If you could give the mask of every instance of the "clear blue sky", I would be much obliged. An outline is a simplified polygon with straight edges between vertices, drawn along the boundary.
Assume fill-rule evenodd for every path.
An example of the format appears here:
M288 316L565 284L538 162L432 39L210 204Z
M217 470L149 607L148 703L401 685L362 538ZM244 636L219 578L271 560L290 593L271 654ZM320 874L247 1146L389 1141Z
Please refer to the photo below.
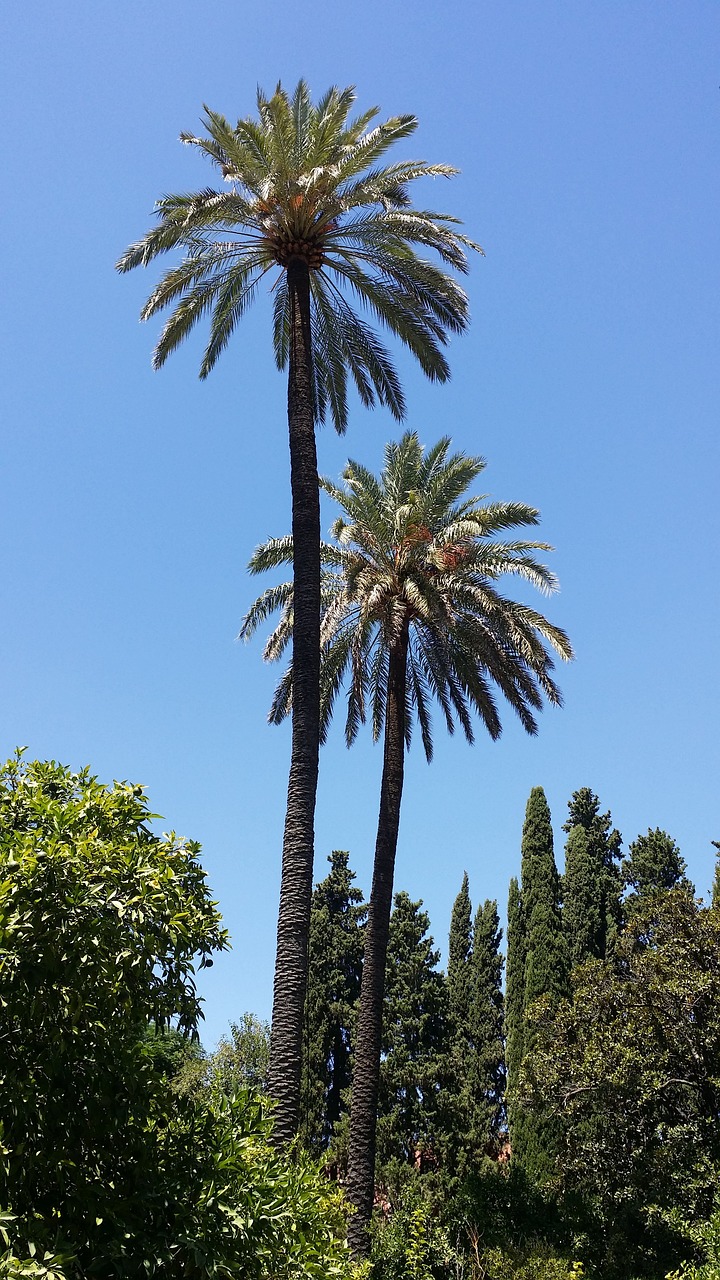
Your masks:
M438 725L436 760L428 769L418 745L409 757L396 881L427 904L437 942L444 947L452 901L467 868L474 902L490 895L505 905L509 875L517 872L524 807L532 785L544 785L553 814L560 862L567 800L582 785L593 787L628 842L652 825L675 836L701 892L711 883L718 814L718 557L720 8L716 0L515 0L512 5L476 2L245 6L224 1L11 2L0 33L3 136L2 409L1 748L90 766L101 778L143 781L164 826L201 840L211 883L233 937L233 949L204 980L209 1045L246 1009L269 1014L289 736L264 724L275 672L262 668L259 643L245 648L233 639L256 587L243 570L254 545L290 525L284 381L272 364L267 301L260 301L207 383L197 379L202 340L191 340L157 375L149 368L157 327L136 322L154 274L115 275L114 260L149 227L155 197L215 180L176 137L198 127L203 101L233 118L253 112L256 86L356 84L359 105L418 114L421 128L401 154L456 164L462 176L431 190L432 202L458 215L487 251L469 275L472 330L451 344L452 383L431 388L398 351L412 425L429 444L447 432L458 448L486 456L485 491L539 506L563 591L545 607L575 642L577 661L560 673L567 706L545 712L533 741L508 717L501 742L448 740ZM332 847L348 848L362 888L369 889L381 753L366 740L347 753L338 733L323 751L317 821L317 873ZM321 470L337 477L348 454L376 469L396 427L387 414L357 408L344 440L323 429L319 442Z

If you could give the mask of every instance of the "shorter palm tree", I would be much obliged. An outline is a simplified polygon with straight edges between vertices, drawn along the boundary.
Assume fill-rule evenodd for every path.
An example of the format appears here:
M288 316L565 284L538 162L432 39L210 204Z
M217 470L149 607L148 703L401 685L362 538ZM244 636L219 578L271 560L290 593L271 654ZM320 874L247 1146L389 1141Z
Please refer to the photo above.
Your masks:
M560 706L561 694L552 677L552 652L567 660L573 656L568 636L533 608L500 594L496 583L507 574L522 578L546 594L557 590L556 578L534 553L553 549L544 542L503 539L504 532L539 522L539 512L521 503L492 503L463 496L486 465L481 458L450 454L448 437L426 452L414 432L407 432L399 443L387 445L383 472L379 478L355 462L348 462L342 489L325 480L321 485L345 512L332 526L332 542L322 544L321 687L321 739L326 738L336 696L347 678L349 683L345 735L350 746L369 713L375 740L384 731L384 758L372 887L370 897L351 1104L348 1191L356 1210L348 1234L356 1256L365 1255L374 1188L375 1137L386 957L405 758L416 715L427 760L432 759L431 701L437 700L450 733L458 722L471 743L475 714L495 740L502 731L493 685L501 692L529 734L537 733L536 714L544 700ZM287 649L293 632L292 587L290 583L268 589L249 610L240 634L247 638L279 608L282 615L264 650L266 660L278 659ZM292 538L270 541L256 551L249 566L253 574L292 562ZM292 708L292 671L289 667L275 692L269 719L280 723Z

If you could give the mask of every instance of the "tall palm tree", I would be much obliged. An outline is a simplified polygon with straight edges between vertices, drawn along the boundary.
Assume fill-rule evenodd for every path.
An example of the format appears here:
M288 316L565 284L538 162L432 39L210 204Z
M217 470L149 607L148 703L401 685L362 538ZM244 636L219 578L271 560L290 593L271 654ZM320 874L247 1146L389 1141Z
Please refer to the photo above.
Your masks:
M501 723L492 687L497 687L530 735L538 732L535 714L544 699L560 706L561 694L552 677L553 653L570 660L573 652L566 634L533 608L501 595L496 584L505 574L520 577L547 594L557 589L555 577L534 553L553 549L538 541L498 539L505 531L538 523L538 511L521 503L487 503L483 498L463 496L485 466L483 459L450 453L447 437L426 452L414 432L407 432L399 443L387 446L383 471L379 479L354 461L347 464L343 489L323 480L322 486L344 511L332 527L333 542L322 545L321 698L321 739L326 737L336 695L347 678L346 741L350 746L369 713L375 740L385 731L380 807L366 938L351 1107L348 1191L356 1210L348 1233L357 1256L365 1253L374 1189L375 1135L386 955L406 750L416 715L427 759L433 755L430 703L436 699L451 734L457 720L469 742L473 742L473 715L477 715L494 740L501 734ZM264 650L266 659L280 658L290 643L294 622L291 585L266 590L247 614L240 634L247 638L279 607L282 615ZM256 551L249 567L255 573L292 561L292 538L271 541ZM269 718L278 723L291 711L294 694L291 664L276 690Z
M270 1091L277 1101L275 1133L281 1143L295 1134L299 1117L302 1016L306 984L319 736L319 690L320 529L315 424L329 417L340 433L346 428L348 373L364 406L380 402L401 420L406 405L390 355L374 330L351 305L355 300L410 349L429 378L444 382L450 373L442 348L451 332L461 331L469 320L466 294L444 268L467 272L467 249L480 249L457 231L458 221L448 215L412 208L408 188L417 178L453 175L452 167L413 161L383 164L387 149L415 132L416 117L404 114L369 128L377 107L351 118L355 90L332 88L313 106L307 85L301 80L291 97L279 86L270 98L258 91L258 116L231 123L206 107L206 137L180 134L218 168L227 188L164 196L157 203L158 224L125 252L116 266L124 272L178 248L184 253L181 263L165 273L143 307L142 319L172 307L154 353L154 367L160 367L198 321L210 315L210 334L199 374L208 375L267 275L273 297L273 341L277 366L288 371L288 402L294 554L294 635L292 748L284 840L271 1044ZM439 266L420 255L428 249L439 257Z

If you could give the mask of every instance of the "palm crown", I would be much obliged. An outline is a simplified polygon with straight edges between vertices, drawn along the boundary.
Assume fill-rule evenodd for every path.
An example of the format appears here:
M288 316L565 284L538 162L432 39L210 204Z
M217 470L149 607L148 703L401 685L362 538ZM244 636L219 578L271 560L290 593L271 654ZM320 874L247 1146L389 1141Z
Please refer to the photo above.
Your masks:
M450 375L442 349L449 332L463 330L469 317L466 294L443 266L467 272L467 249L483 250L457 231L458 220L445 214L411 208L408 185L418 178L455 174L453 167L410 161L382 165L384 154L396 142L410 136L418 125L415 116L401 115L369 128L378 113L376 107L350 119L355 90L332 88L313 106L306 82L300 81L291 98L279 85L270 99L258 90L258 119L240 119L234 127L221 115L206 108L207 138L183 133L181 139L211 158L229 188L166 196L155 205L159 223L120 257L118 269L125 272L179 246L186 252L183 261L164 275L143 307L143 319L173 306L153 356L157 368L204 314L211 313L210 336L199 372L208 375L266 274L280 269L274 284L274 350L279 368L287 365L290 336L290 302L286 268L296 258L309 270L315 416L322 421L328 413L339 431L347 425L347 370L365 406L380 401L399 419L404 413L403 393L387 349L347 299L357 300L414 353L428 377L443 381ZM438 254L441 266L419 256L427 248Z
M447 437L425 453L415 433L407 432L399 443L387 445L384 469L379 479L354 461L344 471L344 489L322 480L322 487L345 511L332 525L333 543L322 543L321 698L321 736L325 740L337 692L349 676L345 733L350 745L370 710L374 738L378 738L384 722L390 652L398 645L405 651L407 678L404 736L409 745L415 709L427 758L433 754L429 702L438 701L450 733L458 721L469 741L473 741L472 712L477 713L494 739L502 730L492 685L497 686L530 734L538 731L534 713L546 700L560 705L561 695L552 677L552 650L565 660L573 656L568 636L535 609L500 594L496 581L507 574L520 577L547 594L557 589L556 578L534 553L553 549L545 542L497 539L499 533L539 522L538 511L521 503L488 503L481 497L462 497L484 467L483 459L450 454ZM241 635L247 638L279 608L282 615L264 650L268 661L282 656L293 634L292 584L270 588L255 602L244 620ZM292 561L292 538L271 541L256 550L249 566L253 574ZM291 669L287 670L277 688L270 713L271 721L280 722L292 708Z

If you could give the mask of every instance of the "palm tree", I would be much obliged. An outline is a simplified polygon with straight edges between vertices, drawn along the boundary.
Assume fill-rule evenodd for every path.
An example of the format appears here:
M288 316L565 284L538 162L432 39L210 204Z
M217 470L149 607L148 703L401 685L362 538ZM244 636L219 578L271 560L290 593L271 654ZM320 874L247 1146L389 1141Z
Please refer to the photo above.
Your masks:
M507 530L538 523L538 511L521 503L493 503L463 496L485 466L483 459L450 454L448 437L425 452L415 433L407 432L399 443L387 446L384 469L379 479L354 461L347 464L343 489L323 480L322 486L344 511L332 526L332 543L322 544L321 699L321 739L325 741L336 695L348 679L346 741L350 746L369 713L375 740L384 731L383 772L356 1044L351 1109L348 1190L355 1209L348 1236L358 1257L366 1251L374 1185L375 1135L386 955L406 749L416 716L427 760L433 753L430 701L436 700L451 734L457 720L469 742L473 742L473 715L477 715L494 740L500 736L501 724L493 690L496 685L530 735L538 732L535 714L544 699L560 706L561 694L552 677L552 651L567 660L573 656L568 636L533 608L498 593L497 580L506 575L520 577L547 594L556 589L556 578L534 555L553 548L537 541L497 539ZM240 634L247 638L279 607L282 615L264 650L266 659L279 658L288 648L294 625L292 586L288 584L268 589L247 614ZM271 541L256 551L250 565L253 574L292 561L292 538ZM269 718L278 723L292 710L292 662L276 690Z
M172 307L154 353L154 367L160 367L198 321L210 315L210 335L200 369L202 379L209 373L266 276L272 281L274 352L279 369L288 368L288 402L294 554L293 714L291 760L284 839L271 1043L270 1091L277 1101L275 1133L281 1143L296 1133L299 1115L302 1014L305 995L319 740L319 686L320 532L315 423L329 417L340 433L346 428L348 372L363 405L383 404L400 420L404 414L403 392L388 352L371 326L352 307L354 299L410 349L429 378L444 382L450 373L442 348L451 332L461 331L469 320L466 294L442 267L467 272L466 250L480 248L458 232L456 218L411 207L408 187L415 179L456 173L450 166L411 161L382 164L389 147L415 132L416 117L404 114L370 128L377 107L350 119L355 90L332 88L313 106L307 85L301 80L291 97L279 86L271 98L258 91L258 119L240 119L234 127L221 115L206 108L206 138L182 133L182 141L198 149L219 169L227 188L163 197L155 205L159 223L124 253L117 265L124 272L178 248L184 253L181 263L164 274L143 307L142 319ZM427 261L417 250L437 253L441 265Z

